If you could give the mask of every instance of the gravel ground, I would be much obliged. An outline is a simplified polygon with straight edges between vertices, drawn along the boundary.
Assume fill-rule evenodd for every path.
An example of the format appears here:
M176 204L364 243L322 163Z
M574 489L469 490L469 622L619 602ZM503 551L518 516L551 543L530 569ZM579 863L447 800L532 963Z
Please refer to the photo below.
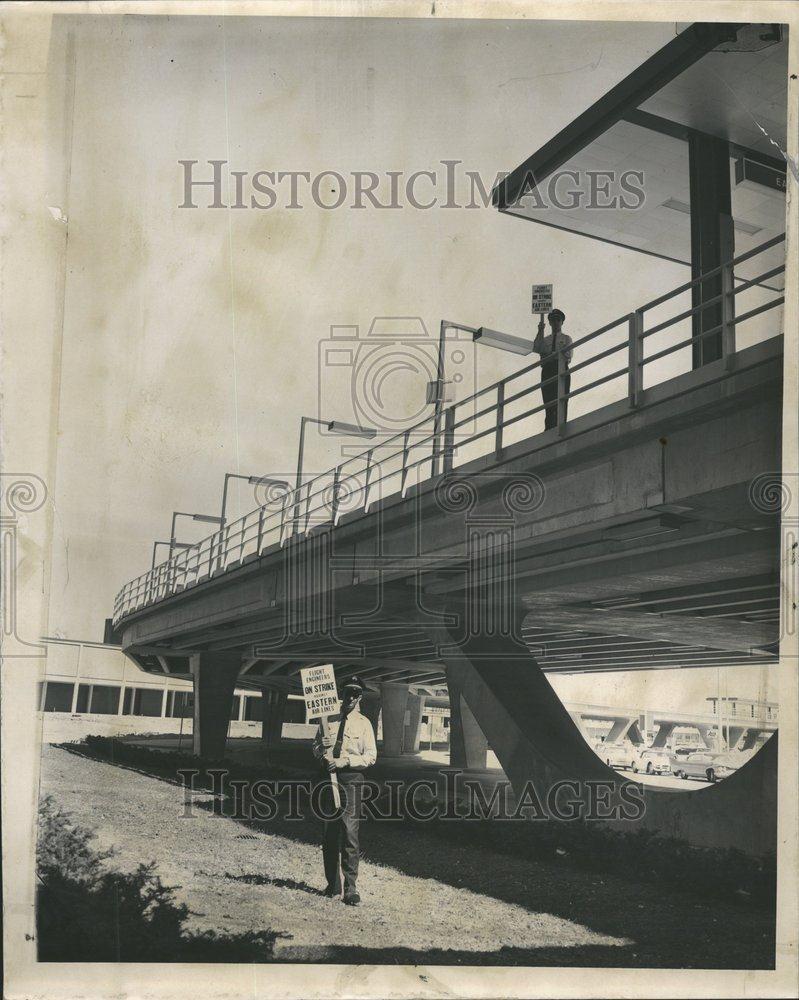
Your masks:
M501 855L484 847L453 845L423 830L411 839L402 827L366 821L362 825L361 908L350 908L320 895L324 885L317 829L306 823L275 821L265 831L210 812L208 793L195 793L195 817L184 819L184 790L163 781L49 746L43 748L41 793L49 793L81 824L97 831L99 848L116 848L111 864L125 871L154 859L164 884L177 887L176 898L190 907L189 931L215 930L235 933L270 928L290 934L275 945L276 961L418 962L431 963L768 968L773 954L773 921L768 914L700 900L693 896Z

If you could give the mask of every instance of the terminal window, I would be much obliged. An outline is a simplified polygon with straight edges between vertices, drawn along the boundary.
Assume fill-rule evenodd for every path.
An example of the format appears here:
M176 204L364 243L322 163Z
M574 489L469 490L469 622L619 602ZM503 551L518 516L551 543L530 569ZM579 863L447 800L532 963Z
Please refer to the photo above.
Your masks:
M40 698L43 685L44 689L44 698L43 711L50 712L71 712L74 684L70 683L48 681L40 686Z
M120 693L120 688L116 686L80 684L77 702L77 712L84 714L118 714Z
M193 714L193 691L173 691L168 692L167 699L166 716L174 718L190 718Z
M140 688L126 688L124 695L123 714L140 716L161 717L162 711L163 691L158 689Z
M263 698L259 695L257 696L245 696L244 720L248 721L263 721Z

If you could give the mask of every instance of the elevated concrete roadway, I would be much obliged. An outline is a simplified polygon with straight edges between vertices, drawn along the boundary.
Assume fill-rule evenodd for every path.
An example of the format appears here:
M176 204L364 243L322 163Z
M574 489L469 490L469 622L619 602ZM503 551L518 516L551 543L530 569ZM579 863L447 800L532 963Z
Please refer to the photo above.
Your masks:
M616 780L588 747L543 673L745 665L777 662L780 513L758 499L757 484L780 468L781 341L778 337L641 392L634 407L620 402L416 484L280 546L273 545L181 591L122 614L116 624L124 650L145 668L193 677L200 690L215 671L220 692L234 684L296 691L300 666L332 661L345 676L355 671L375 685L448 681L470 712L517 790L530 776L546 785L559 780ZM687 797L646 792L646 825L683 834L695 843L723 841L749 851L768 850L774 841L772 767L776 740L720 788L701 792L702 808L693 813ZM194 747L209 756L221 747L215 713L227 714L227 706L197 692ZM735 812L708 825L713 803ZM763 777L759 792L749 784L755 771ZM755 809L758 822L741 821Z

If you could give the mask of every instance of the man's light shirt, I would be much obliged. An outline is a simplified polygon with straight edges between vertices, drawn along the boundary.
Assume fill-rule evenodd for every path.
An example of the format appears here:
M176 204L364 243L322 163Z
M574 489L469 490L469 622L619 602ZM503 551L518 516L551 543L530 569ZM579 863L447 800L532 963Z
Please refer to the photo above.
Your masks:
M374 764L377 758L377 750L374 732L371 724L357 706L346 718L340 757L336 758L339 767L346 767L352 770L363 770ZM323 731L320 723L315 737L313 747L314 756L321 760L327 752L322 742ZM341 715L329 720L329 728L332 735L337 736Z

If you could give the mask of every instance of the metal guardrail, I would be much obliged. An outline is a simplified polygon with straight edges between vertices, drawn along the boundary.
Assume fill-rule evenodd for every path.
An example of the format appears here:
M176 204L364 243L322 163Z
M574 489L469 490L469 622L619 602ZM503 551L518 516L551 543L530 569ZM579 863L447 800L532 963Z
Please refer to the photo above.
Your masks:
M784 242L783 234L715 268L571 343L574 356L598 348L593 354L567 368L562 348L558 352L558 374L542 381L533 374L542 367L541 359L448 407L438 430L434 414L247 514L124 585L115 598L113 621L239 564L245 558L304 535L321 524L335 525L343 515L360 510L366 513L375 502L397 493L403 497L409 486L435 478L478 457L493 454L499 461L505 447L538 433L545 404L529 405L540 398L541 384L557 382L557 427L560 434L567 432L567 405L586 414L626 396L631 408L638 406L644 389L692 369L692 351L710 337L721 337L721 357L729 367L736 348L736 332L743 323L783 304L784 294L764 286L777 296L736 315L736 297L751 291L764 292L763 283L785 271L784 261L735 286L734 270ZM662 320L646 325L665 306L686 295L697 297L702 301ZM675 343L658 344L658 335L687 323L691 330ZM696 317L713 309L720 322L695 333ZM675 372L673 355L684 354ZM711 294L707 298L704 291L712 280ZM661 362L672 357L669 367Z

